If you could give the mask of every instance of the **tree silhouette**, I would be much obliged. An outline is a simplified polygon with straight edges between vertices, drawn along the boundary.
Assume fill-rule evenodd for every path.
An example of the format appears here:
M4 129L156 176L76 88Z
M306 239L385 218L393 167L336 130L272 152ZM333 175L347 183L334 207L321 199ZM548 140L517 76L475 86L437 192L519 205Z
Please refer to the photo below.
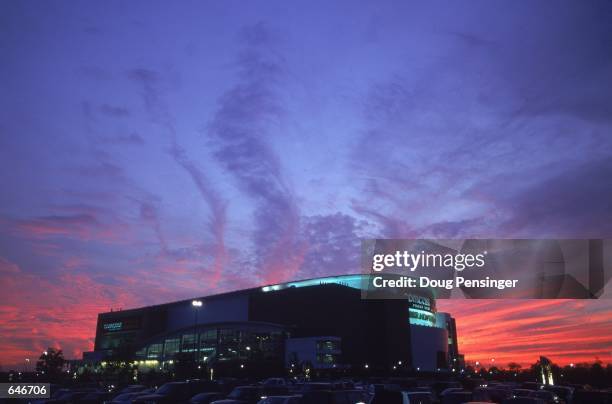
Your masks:
M62 373L62 369L66 361L65 361L62 349L56 350L55 348L49 347L46 351L42 353L37 362L36 366L36 370L44 374L48 380L54 381L59 379Z

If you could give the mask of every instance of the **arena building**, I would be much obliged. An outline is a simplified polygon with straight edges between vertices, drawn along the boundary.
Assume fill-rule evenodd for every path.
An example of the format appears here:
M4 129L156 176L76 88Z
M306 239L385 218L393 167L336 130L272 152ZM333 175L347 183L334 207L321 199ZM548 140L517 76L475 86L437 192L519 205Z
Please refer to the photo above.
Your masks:
M448 335L454 328L454 319L448 315L437 315L433 293L428 289L420 289L400 299L364 299L361 293L365 275L343 275L271 285L142 308L101 313L98 317L94 351L83 354L86 361L102 361L119 358L147 365L163 367L171 366L178 357L190 356L198 366L211 367L215 364L237 364L241 367L265 363L287 368L308 364L315 369L369 369L373 372L383 372L399 368L425 370L449 369L458 352L455 335Z

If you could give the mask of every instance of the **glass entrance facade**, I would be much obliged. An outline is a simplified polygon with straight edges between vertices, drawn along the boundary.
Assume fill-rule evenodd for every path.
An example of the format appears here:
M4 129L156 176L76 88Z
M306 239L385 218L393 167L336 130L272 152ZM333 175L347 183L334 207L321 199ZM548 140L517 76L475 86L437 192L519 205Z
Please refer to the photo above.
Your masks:
M189 353L197 355L197 360L203 362L212 361L265 359L282 358L284 354L284 347L283 343L285 331L280 325L247 322L239 323L197 326L174 333L156 338L148 343L136 352L136 360L156 360L160 362L172 360L180 353Z

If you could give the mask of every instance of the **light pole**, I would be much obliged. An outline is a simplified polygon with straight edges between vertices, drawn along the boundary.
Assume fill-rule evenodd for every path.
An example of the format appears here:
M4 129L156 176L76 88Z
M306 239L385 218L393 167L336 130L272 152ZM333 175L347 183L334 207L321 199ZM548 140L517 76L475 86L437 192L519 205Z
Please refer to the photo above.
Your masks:
M192 306L194 309L195 314L194 315L194 359L197 367L199 364L199 344L198 321L198 316L199 308L202 307L203 303L201 300L192 300Z

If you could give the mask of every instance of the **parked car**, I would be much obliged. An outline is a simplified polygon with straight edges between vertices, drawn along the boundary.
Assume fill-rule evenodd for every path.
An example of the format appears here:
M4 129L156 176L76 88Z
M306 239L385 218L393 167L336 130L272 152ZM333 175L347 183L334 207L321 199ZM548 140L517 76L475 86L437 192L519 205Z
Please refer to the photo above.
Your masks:
M434 402L431 392L411 392L403 391L383 390L379 390L374 396L370 402L370 404L430 404Z
M479 387L473 390L471 399L484 402L493 402L498 403L511 396L511 390L504 387L500 385L496 385L492 387Z
M50 398L48 399L42 399L33 401L32 404L42 404L50 402L52 400L56 400L67 394L72 392L73 391L67 388L57 388L54 390L52 384Z
M535 382L523 382L521 388L531 390L540 390L546 387L543 384Z
M264 397L264 389L259 386L240 386L233 389L231 393L224 399L215 401L211 404L255 404L259 402Z
M57 404L71 404L76 402L90 393L95 390L88 389L84 390L68 391L61 395L56 398L47 400L46 403Z
M575 389L574 387L566 386L548 386L544 386L544 390L550 391L556 395L562 400L569 404L572 403L574 393Z
M460 404L471 401L473 400L472 392L466 391L452 391L442 396L440 402L443 404Z
M574 396L572 400L572 404L608 404L612 403L612 392L599 391L578 390L574 392Z
M362 390L311 390L313 391L306 392L302 395L301 404L343 404L350 403L369 402L369 395Z
M355 390L355 385L352 381L344 380L340 380L342 381L337 381L333 383L333 385L335 390Z
M260 400L257 404L301 404L301 396L295 395L287 395L285 396L270 396Z
M74 404L98 404L108 400L112 398L115 394L115 393L104 391L100 391L98 392L91 392L80 398L74 401Z
M192 397L199 393L217 390L217 384L208 381L192 380L194 381L180 382L170 382L163 385L152 394L141 395L133 399L133 403L144 403L148 404L155 403L157 404L162 403L177 404L184 403L188 403Z
M225 394L218 392L206 392L197 394L190 399L189 404L209 404L215 401L223 399L225 396Z
M286 387L290 384L283 378L269 378L265 380L264 380L262 384L263 386L268 387L280 387L278 386L285 387Z
M148 386L140 385L128 385L119 391L119 394L124 393L133 393L142 391L148 388L146 387Z
M539 390L525 389L513 389L511 393L511 397L509 398L529 397L530 395Z
M461 387L449 387L451 388L447 388L440 392L439 396L442 397L453 392L462 391L463 391L463 388Z
M551 404L560 403L561 401L558 396L553 393L553 392L545 390L540 390L532 393L527 397L532 397L541 399L542 400L547 404ZM565 403L564 399L562 402Z
M304 393L312 391L328 391L336 389L333 383L323 382L311 382L309 383L304 383L301 387L300 392Z
M544 404L544 401L540 399L533 397L526 397L522 396L524 397L513 397L505 399L502 403L503 404Z
M186 387L186 382L170 382L162 385L153 393L139 396L134 399L132 403L140 403L144 404L157 403L177 403L186 402L192 396Z
M134 399L140 396L153 393L155 389L147 389L140 392L135 392L121 393L117 395L110 400L104 401L104 404L131 404Z
M445 390L452 388L463 388L460 382L452 381L435 381L430 387L434 397L434 400L438 400L441 401L441 393Z

